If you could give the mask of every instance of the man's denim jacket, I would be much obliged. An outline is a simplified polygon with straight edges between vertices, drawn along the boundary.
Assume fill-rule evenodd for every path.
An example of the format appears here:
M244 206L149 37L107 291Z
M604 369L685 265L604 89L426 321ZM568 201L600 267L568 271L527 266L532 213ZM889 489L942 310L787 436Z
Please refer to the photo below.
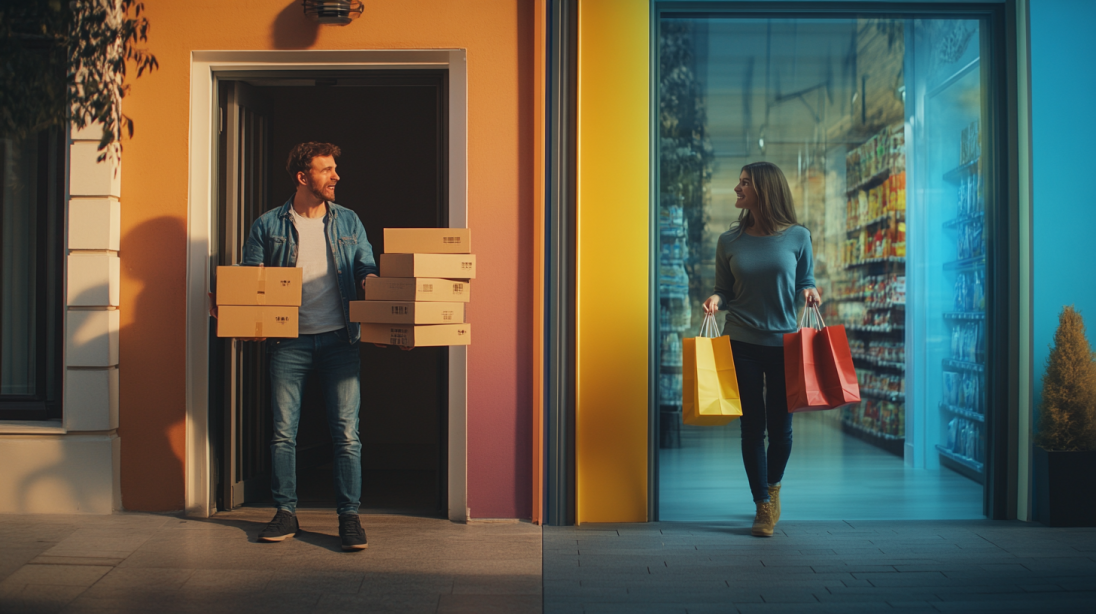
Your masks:
M352 344L360 339L360 324L349 321L349 301L357 299L357 289L366 275L379 273L364 227L359 218L353 211L329 201L324 220L327 243L333 254L348 336ZM299 237L292 219L291 209L293 201L292 196L285 204L261 215L253 224L243 250L242 266L259 266L295 267L297 262Z

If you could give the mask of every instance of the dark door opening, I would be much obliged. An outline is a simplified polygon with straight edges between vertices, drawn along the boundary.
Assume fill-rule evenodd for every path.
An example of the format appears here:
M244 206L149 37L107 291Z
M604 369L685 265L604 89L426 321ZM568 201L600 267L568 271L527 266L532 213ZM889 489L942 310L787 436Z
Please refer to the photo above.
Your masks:
M383 227L444 227L448 225L447 72L438 71L350 73L297 73L222 75L218 82L221 117L219 157L220 212L215 216L216 264L229 265L239 262L241 247L252 222L262 213L285 203L293 194L293 186L284 166L290 147L304 141L332 142L342 148L335 202L353 210L361 218L376 258L384 251ZM361 351L362 512L395 511L420 514L444 514L447 506L448 348L418 348L409 352L363 344ZM270 415L266 357L263 345L211 338L211 432L216 444L217 508L270 504ZM331 469L332 450L319 383L311 376L306 388L297 441L297 473L299 506L333 507L335 500Z

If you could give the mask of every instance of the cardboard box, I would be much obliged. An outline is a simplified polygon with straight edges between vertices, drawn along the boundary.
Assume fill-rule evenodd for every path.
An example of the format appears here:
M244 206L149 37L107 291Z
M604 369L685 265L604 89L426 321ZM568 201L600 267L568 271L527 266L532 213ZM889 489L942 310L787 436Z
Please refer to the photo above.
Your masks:
M401 278L416 277L423 277L457 279L475 279L475 255L469 254L429 254L417 253L405 254L385 253L380 256L380 276Z
M350 318L351 322L374 323L420 324L439 324L464 323L465 304L461 302L423 302L401 301L351 301L350 306Z
M302 299L302 269L294 267L265 267L219 266L217 270L217 277L215 297L218 305L259 305L300 306Z
M425 302L442 301L467 303L470 299L470 283L466 281L432 278L402 278L366 277L365 296L366 301L412 301Z
M470 324L405 325L368 323L361 325L361 341L365 343L374 343L412 347L469 345L471 333Z
M227 305L218 307L218 337L249 338L298 338L298 308L291 306L238 306Z
M466 254L471 253L470 242L470 231L466 228L384 228L384 253L423 253L446 254Z

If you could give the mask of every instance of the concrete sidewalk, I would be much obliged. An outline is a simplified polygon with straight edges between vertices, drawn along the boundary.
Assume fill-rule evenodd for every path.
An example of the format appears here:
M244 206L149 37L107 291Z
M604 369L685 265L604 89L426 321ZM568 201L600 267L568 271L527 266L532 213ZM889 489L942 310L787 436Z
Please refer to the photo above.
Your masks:
M727 613L1022 612L1096 612L1096 529L1051 529L1028 523L981 521L783 521L772 539L750 537L748 518L724 523L661 523L542 528L526 523L453 524L448 520L399 516L363 516L371 548L346 554L339 547L336 516L329 510L301 510L302 535L278 544L256 543L256 535L272 515L270 509L244 509L199 521L178 516L129 513L106 516L0 516L0 612L126 613L131 612L266 614L285 612L540 613L557 614Z
M456 524L443 519L396 516L362 516L370 547L362 552L343 553L337 534L337 517L331 510L299 510L302 534L278 544L258 543L255 536L274 513L269 509L242 509L202 521L179 516L130 513L101 516L0 515L0 610L3 614L60 612L73 613L293 613L304 612L541 613L541 528L527 523Z
M1037 524L987 521L782 521L772 539L751 537L749 518L733 523L662 523L544 528L544 606L546 614L757 613L996 612L1096 612L1096 529L1050 529Z

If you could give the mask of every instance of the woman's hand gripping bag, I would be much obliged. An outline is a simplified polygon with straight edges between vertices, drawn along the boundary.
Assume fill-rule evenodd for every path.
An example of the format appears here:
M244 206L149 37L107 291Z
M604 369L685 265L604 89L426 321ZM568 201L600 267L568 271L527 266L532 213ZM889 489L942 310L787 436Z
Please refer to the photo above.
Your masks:
M682 339L683 397L683 422L688 425L711 426L724 425L741 416L742 412L739 390L729 337L719 335L713 314L706 314L698 337Z

